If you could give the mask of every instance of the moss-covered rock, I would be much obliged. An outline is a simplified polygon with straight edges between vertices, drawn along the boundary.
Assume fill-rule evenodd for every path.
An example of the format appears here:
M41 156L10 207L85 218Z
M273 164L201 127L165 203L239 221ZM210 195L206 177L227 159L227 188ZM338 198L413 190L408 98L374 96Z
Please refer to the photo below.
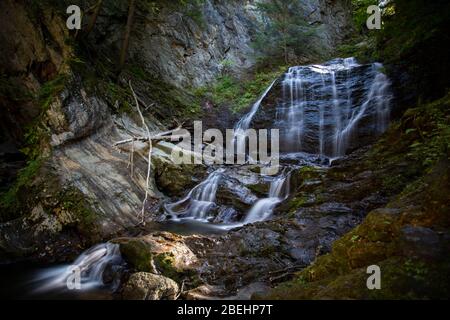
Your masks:
M2 201L2 208L5 215L10 209L16 212L17 218L0 224L1 233L0 242L0 255L4 255L5 259L30 258L46 261L63 261L71 258L85 248L102 240L101 235L98 231L100 214L94 210L92 205L79 190L70 185L62 185L58 177L53 173L51 165L46 161L42 161L36 169L23 181L17 184L10 202L4 197Z
M204 166L184 164L178 165L170 161L157 157L155 157L151 160L154 167L154 173L156 185L161 192L171 197L179 197L185 194L187 190L189 190L201 181L206 175L206 169Z
M120 251L122 256L133 269L143 272L148 272L153 273L157 272L154 265L153 260L154 255L152 254L151 249L149 245L143 241L139 239L130 239L124 240L120 239L113 241L120 244Z
M265 183L260 183L258 184L252 184L246 185L246 187L256 194L261 197L267 196L269 192L270 186L269 184Z
M174 235L166 232L152 234L138 238L119 238L112 241L119 244L121 253L124 258L134 271L156 273L161 274L176 281L180 282L185 278L193 277L198 263L198 259L191 250L184 242L183 237Z
M381 192L395 192L387 206L371 211L362 223L333 244L331 253L320 257L310 266L297 274L294 280L281 284L270 292L265 298L286 299L321 299L325 298L378 299L415 299L442 298L449 294L450 288L445 280L450 274L450 261L446 252L450 242L450 219L448 213L448 194L450 190L449 175L448 134L448 97L434 103L422 106L406 113L399 125L394 125L377 146L368 154L367 161L363 166L372 170L379 170L377 180L384 181L391 178L392 172L398 172L401 182L394 184L379 184ZM381 290L368 290L366 284L367 277L366 268L371 265L378 265L381 269ZM410 120L417 122L414 131L404 129L411 126ZM410 163L414 166L413 175L408 170L402 171ZM420 137L421 143L411 147L412 141ZM385 144L387 139L395 139L398 144ZM398 156L402 149L410 150L406 155Z

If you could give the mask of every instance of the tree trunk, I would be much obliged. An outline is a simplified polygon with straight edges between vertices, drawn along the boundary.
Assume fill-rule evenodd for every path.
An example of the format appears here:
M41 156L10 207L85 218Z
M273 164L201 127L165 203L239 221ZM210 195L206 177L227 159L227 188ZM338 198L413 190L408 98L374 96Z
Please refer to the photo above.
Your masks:
M86 36L92 31L94 27L99 14L100 10L101 9L103 0L99 0L96 5L94 13L92 18L87 27L85 32L85 36Z
M287 32L283 32L283 42L284 58L286 65L289 63L288 54L287 36Z
M123 68L125 64L128 49L129 45L129 39L133 22L134 13L135 9L135 0L129 0L129 7L127 23L122 47L120 56L119 69L119 73Z

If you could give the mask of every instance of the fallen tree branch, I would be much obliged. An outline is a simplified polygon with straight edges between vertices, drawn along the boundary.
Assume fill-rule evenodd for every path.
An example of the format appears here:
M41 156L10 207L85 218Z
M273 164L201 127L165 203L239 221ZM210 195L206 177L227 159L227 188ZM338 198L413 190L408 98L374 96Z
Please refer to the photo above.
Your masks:
M114 147L135 142L147 142L150 140L155 142L156 141L160 141L176 139L180 139L186 137L188 137L187 133L186 135L180 135L166 136L162 136L156 135L158 136L142 137L144 136L139 137L135 137L119 141L113 144Z
M151 169L152 142L150 131L147 124L146 123L142 113L139 107L139 103L136 95L133 88L130 79L129 84L130 88L134 98L137 110L141 119L143 127L145 128L147 135L147 141L149 144L148 158L147 173L145 189L145 196L142 207L141 214L141 224L145 225L145 211L149 193L149 188Z
M147 156L141 153L140 154L147 163L147 171L145 189L145 196L143 202L141 211L139 216L140 220L140 224L145 225L145 215L149 198L151 170L151 160L153 148L153 143L155 142L167 140L172 141L182 139L189 136L189 133L185 134L175 134L183 128L181 124L177 128L152 135L143 115L140 106L140 101L142 101L137 95L134 90L130 79L128 83L135 103L138 114L142 123L142 127L138 127L133 129L129 129L122 119L121 124L119 121L115 120L116 125L123 128L131 137L114 143L112 147L118 147L122 145L131 144L131 153L129 159L128 167L131 167L131 177L134 178L134 154L136 150L135 142L142 142L148 144L148 152ZM141 103L145 106L144 102Z

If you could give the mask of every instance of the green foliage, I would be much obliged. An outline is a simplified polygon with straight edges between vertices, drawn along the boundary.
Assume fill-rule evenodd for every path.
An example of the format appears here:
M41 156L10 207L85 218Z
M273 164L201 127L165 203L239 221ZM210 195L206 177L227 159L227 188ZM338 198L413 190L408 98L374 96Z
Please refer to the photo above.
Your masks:
M422 0L392 0L386 10L388 14L383 15L383 30L377 33L377 48L382 59L386 62L395 66L408 74L411 78L409 82L403 84L404 95L415 93L428 101L444 96L450 87L450 64L444 63L450 55L450 40L447 35L450 22L450 2L443 0L430 1Z
M417 159L422 166L427 169L434 165L441 157L450 151L450 92L446 97L429 104L422 105L414 109L409 109L405 114L403 118L403 129L407 137L408 145L406 156L412 159Z
M36 96L36 102L41 108L39 116L30 124L26 128L24 136L25 144L21 151L21 152L25 154L29 160L35 160L39 158L41 154L41 147L49 135L48 130L43 123L43 119L47 110L57 94L62 92L66 86L67 80L67 75L62 74L43 84Z
M352 0L353 21L356 28L357 32L362 33L366 33L370 30L367 29L366 22L369 16L367 12L367 8L372 5L378 5L380 1L376 0Z
M262 23L261 27L263 32L257 34L254 46L262 55L258 57L261 60L273 60L287 64L293 63L294 58L312 49L308 42L316 32L315 28L311 27L306 21L304 11L300 2L295 0L272 0L274 1L260 2L256 3L257 9L266 19Z
M216 81L214 85L207 87L201 87L196 89L194 93L199 99L207 98L213 101L213 103L230 107L233 112L237 113L248 107L257 100L257 98L261 95L274 79L280 76L285 72L286 67L282 66L275 70L256 72L251 79L245 80L239 79L227 74L220 76Z
M16 181L12 187L7 191L0 195L0 207L3 213L1 219L5 220L16 216L18 208L23 204L19 204L19 191L30 184L36 176L44 160L41 149L42 145L48 137L48 131L43 124L43 120L45 112L53 101L54 97L58 94L65 88L67 76L63 75L59 75L54 79L43 84L34 98L36 102L41 108L39 116L30 124L25 128L24 141L25 142L21 152L27 156L28 162L26 167L19 171Z
M203 14L201 8L204 2L204 0L193 0L189 1L183 0L179 0L179 1L184 3L185 6L184 13L194 21L199 26L203 28L205 26L205 22Z
M66 84L67 76L62 73L55 78L43 84L39 91L37 95L38 102L41 107L42 111L46 111L52 102L55 96L60 93L64 89Z
M336 50L336 54L341 57L354 57L361 63L368 63L379 60L378 52L376 49L376 39L372 37L366 36L358 36L353 38L348 42L339 46Z
M27 166L20 170L17 177L15 184L6 192L0 195L0 220L6 221L14 217L16 213L16 211L20 205L18 197L18 194L21 188L25 187L30 185L40 169L42 164L42 160L38 158L39 159L32 160L27 163Z

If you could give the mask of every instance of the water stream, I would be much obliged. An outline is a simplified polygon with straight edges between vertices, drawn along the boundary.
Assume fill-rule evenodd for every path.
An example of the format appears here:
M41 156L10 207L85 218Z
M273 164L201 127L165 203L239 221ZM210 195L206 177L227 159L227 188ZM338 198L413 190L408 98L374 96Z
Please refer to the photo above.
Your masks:
M220 229L229 229L256 222L270 219L275 207L289 196L289 172L297 167L291 160L305 160L304 154L315 155L320 164L325 157L331 160L345 155L350 147L358 143L358 136L379 134L388 127L391 95L389 91L390 82L381 71L382 66L378 64L361 65L353 58L331 60L321 65L297 66L289 68L282 78L272 82L248 112L235 124L235 139L238 153L246 152L246 139L245 130L250 128L253 121L263 107L268 115L268 126L280 129L281 159L290 154L289 164L282 164L282 174L266 181L270 186L267 197L257 199L240 220L218 224L212 222L215 213L221 204L215 202L217 190L226 176L234 169L229 167L223 167L212 172L205 180L195 187L181 200L164 205L169 218L173 221L188 219L204 222ZM268 106L264 106L265 99L270 95L278 95L282 99ZM316 166L318 161L313 161L309 163Z
M317 165L325 158L332 159L344 156L352 145L358 142L359 136L380 134L388 127L391 95L389 91L390 82L382 72L380 64L360 65L352 58L347 59L336 59L321 65L299 66L289 68L283 77L274 81L270 85L247 113L235 125L235 138L238 152L245 152L245 130L251 127L253 121L263 107L267 117L269 126L280 129L280 138L281 152L280 157L281 173L274 177L257 177L250 166L227 166L211 168L208 177L191 190L183 198L164 204L167 225L179 224L181 228L189 228L188 223L197 227L202 224L207 233L216 230L225 231L272 218L275 208L282 202L289 197L291 172L306 164ZM70 266L59 266L38 272L33 281L40 291L67 291L67 279L73 275L73 266L80 270L82 287L88 291L94 288L105 288L109 291L114 291L118 284L114 270L122 268L122 262L117 244L98 244L84 253ZM218 197L224 188L249 192L250 185L255 183L255 178L258 184L266 184L268 191L266 195L257 197L246 212L241 212L231 204L218 201ZM228 217L221 222L213 222L219 209ZM274 102L265 106L265 100L270 94L280 97ZM233 175L238 175L231 185L224 183ZM105 274L110 274L109 280L105 282Z

